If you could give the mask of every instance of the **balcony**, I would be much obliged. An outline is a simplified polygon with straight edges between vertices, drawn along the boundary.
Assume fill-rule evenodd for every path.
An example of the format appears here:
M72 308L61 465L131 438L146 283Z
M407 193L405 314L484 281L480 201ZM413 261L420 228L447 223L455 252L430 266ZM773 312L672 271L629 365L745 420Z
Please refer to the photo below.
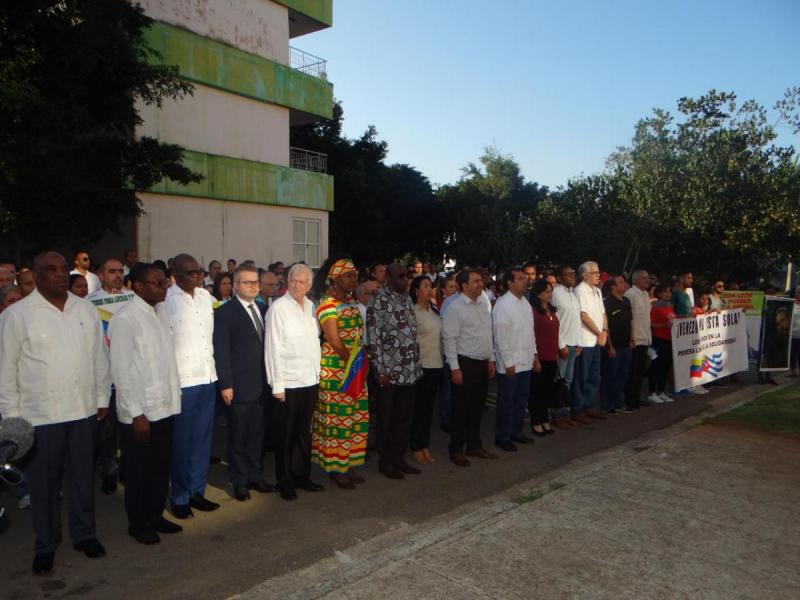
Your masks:
M290 54L291 68L327 82L326 63L327 61L314 55L290 46Z
M327 173L327 155L325 154L294 147L290 147L290 165L292 168L321 173Z

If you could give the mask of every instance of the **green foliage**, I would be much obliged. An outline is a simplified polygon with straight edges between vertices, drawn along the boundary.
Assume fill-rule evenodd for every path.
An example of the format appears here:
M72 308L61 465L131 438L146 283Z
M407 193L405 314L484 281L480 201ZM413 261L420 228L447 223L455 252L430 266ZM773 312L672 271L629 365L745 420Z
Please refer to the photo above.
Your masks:
M30 0L0 3L0 234L29 242L30 250L61 245L73 246L97 240L121 218L138 215L141 209L132 189L147 189L165 176L183 183L202 179L181 164L182 148L145 137L136 140L133 130L142 122L134 103L161 105L164 101L191 93L192 85L178 78L177 67L152 66L147 60L152 51L144 44L143 33L152 21L126 0Z
M409 252L421 257L438 260L443 250L443 218L440 204L436 199L428 179L412 166L402 164L386 165L387 143L378 139L376 128L370 127L358 139L350 139L342 134L343 109L339 102L335 102L333 120L291 129L291 145L328 154L328 172L334 176L335 209L331 216L330 232L331 240L331 252L348 254L362 267L372 262L393 260Z

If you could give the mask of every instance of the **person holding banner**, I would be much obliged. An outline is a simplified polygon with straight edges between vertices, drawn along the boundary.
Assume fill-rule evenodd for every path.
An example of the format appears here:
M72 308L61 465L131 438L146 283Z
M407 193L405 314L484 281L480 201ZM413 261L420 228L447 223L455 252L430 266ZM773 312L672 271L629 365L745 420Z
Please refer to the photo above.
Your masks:
M672 398L665 393L667 380L672 362L671 328L675 315L671 300L672 292L669 284L660 284L655 289L656 299L651 308L651 323L653 346L657 355L651 364L649 375L649 394L648 401L655 404L673 402Z
M353 468L362 465L365 459L369 420L367 388L365 384L367 365L363 343L364 325L353 293L357 285L357 272L350 258L327 259L319 271L315 284L315 296L321 299L316 313L324 336L321 352L319 399L312 421L312 460L330 475L332 481L343 489L354 489L356 484L364 483L364 479L353 472Z

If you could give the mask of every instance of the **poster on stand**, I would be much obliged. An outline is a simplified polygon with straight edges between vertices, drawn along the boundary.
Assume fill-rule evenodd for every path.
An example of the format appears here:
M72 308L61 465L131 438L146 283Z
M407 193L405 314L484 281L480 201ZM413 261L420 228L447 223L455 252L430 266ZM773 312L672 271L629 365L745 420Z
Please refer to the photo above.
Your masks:
M685 318L674 319L672 326L673 369L676 389L681 390L712 382L723 377L749 369L746 319L744 311L737 309Z
M744 311L746 318L746 322L748 342L748 357L751 365L758 365L760 347L762 314L765 295L763 291L725 291L722 295L725 300L727 309L731 310L740 309Z
M783 297L765 296L760 346L762 350L759 371L768 372L790 370L790 365L791 324L794 299Z

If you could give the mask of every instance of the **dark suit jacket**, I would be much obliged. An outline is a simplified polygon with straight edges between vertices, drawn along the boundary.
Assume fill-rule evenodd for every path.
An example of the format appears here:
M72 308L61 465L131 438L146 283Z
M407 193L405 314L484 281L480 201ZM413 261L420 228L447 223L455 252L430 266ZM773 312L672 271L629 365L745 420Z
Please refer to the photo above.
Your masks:
M213 345L219 390L234 388L233 403L244 403L257 401L268 392L264 356L264 342L260 340L250 315L235 296L216 310L214 316L214 326ZM266 309L263 305L254 302L263 320Z

